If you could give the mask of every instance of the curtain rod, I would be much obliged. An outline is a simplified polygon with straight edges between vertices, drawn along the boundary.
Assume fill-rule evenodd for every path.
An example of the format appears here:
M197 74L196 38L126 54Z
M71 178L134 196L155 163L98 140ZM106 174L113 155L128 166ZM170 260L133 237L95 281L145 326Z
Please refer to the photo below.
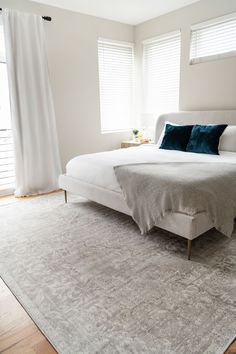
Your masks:
M47 21L52 21L52 18L48 16L42 16L43 19ZM2 8L0 8L0 11L2 11Z

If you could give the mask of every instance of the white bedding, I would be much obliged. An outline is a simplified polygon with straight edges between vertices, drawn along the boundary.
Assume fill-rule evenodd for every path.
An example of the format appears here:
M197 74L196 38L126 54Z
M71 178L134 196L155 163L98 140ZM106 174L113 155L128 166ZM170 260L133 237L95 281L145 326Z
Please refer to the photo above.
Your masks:
M170 150L166 150L158 149L157 145L143 145L138 147L133 147L125 149L120 149L112 151L90 154L78 156L69 161L66 167L66 175L87 183L92 184L117 192L122 193L114 172L114 166L135 163L160 162L215 162L236 163L236 153L223 151L218 155L213 155L192 153Z

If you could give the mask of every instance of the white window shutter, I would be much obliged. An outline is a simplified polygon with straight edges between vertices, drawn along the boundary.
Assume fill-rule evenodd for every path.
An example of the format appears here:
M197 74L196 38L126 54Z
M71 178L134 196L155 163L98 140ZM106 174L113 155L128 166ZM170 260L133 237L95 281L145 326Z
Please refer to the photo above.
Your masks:
M4 35L2 21L2 17L0 13L0 63L5 63L6 61L5 46Z
M191 44L190 59L190 63L193 64L205 61L218 59L224 57L236 55L236 13L232 14L221 17L195 25L191 27Z
M160 114L166 112L179 111L179 92L180 70L180 61L181 39L180 31L175 32L166 34L157 38L149 40L143 42L144 47L143 50L143 84L145 113L156 114Z
M9 94L7 72L6 62L5 47L3 27L2 22L2 17L0 14L0 196L13 193L14 189L15 172L14 169L14 162L13 141L11 127L11 120L9 98Z
M133 111L134 79L134 61L133 44L112 41L100 39L98 43L99 73L100 101L101 123L101 128L102 132L107 132L127 130L131 129L133 126Z

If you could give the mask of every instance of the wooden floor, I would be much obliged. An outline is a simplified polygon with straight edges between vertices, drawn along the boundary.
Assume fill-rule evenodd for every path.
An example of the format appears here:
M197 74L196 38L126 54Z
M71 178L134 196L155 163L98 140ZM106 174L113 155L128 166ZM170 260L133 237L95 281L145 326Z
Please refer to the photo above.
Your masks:
M225 353L226 354L236 354L236 340L235 340L228 349Z
M55 354L57 353L52 346L47 340L34 323L16 299L2 280L0 278L0 353L9 354Z
M57 354L55 350L38 328L2 280L0 278L0 354ZM236 354L236 339L228 349L224 354Z

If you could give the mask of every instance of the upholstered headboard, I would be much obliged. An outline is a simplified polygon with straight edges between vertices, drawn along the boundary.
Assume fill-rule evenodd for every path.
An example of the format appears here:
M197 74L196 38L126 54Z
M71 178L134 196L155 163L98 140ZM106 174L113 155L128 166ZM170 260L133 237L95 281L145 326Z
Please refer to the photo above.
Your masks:
M156 123L155 138L155 144L158 140L165 125L165 122L168 121L175 123L184 125L185 124L221 124L236 125L236 110L229 110L225 111L184 111L180 112L163 114L159 116Z

